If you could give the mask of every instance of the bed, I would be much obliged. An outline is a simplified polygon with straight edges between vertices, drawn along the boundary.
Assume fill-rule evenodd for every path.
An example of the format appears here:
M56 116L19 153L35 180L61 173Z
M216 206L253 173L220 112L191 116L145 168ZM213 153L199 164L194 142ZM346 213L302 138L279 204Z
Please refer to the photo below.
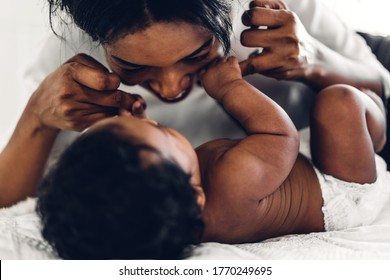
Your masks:
M298 235L290 235L269 239L262 242L233 245L214 243L205 243L196 247L193 255L188 259L272 259L303 259L307 260L324 259L338 260L343 259L390 259L390 200L374 223L368 226L352 228L348 230ZM54 252L43 240L40 233L40 222L34 211L35 199L30 198L10 208L0 210L0 259L36 259L41 260L56 259Z
M284 236L270 239L261 242L233 245L214 243L204 243L196 247L193 254L189 259L264 259L268 260L283 259L303 259L307 260L324 259L338 260L343 259L390 259L390 199L372 225L347 229L348 230ZM50 246L44 241L40 233L40 222L35 210L36 199L29 198L9 208L0 209L0 259L35 259L44 260L57 258ZM300 130L301 146L301 152L307 155L309 151L309 129Z

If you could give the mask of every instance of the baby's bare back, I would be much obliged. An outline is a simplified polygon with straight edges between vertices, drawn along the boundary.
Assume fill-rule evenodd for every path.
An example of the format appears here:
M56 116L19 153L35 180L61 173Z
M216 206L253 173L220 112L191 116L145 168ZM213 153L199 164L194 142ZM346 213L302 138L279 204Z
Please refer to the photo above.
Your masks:
M323 214L321 209L323 202L321 191L318 179L310 162L303 155L298 155L297 160L288 177L278 189L259 203L257 215L261 216L263 221L262 228L258 228L260 238L263 239L274 236L278 236L291 233L304 233L320 231L324 230Z
M205 214L204 218L206 224L205 241L214 241L230 243L257 242L272 237L293 233L305 233L325 230L324 229L323 215L321 210L323 201L319 184L317 177L310 162L304 156L299 155L290 173L284 182L271 194L258 201L252 205L250 201L246 203L237 204L225 202L225 207L212 207L208 208L208 203L213 204L213 201L206 202ZM240 207L240 209L233 209L236 207ZM246 215L242 215L245 211Z

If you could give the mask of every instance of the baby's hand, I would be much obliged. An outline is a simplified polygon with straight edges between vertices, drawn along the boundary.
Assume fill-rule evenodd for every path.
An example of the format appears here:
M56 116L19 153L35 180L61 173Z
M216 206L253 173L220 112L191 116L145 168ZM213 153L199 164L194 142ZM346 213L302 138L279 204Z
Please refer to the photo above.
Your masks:
M235 81L241 81L242 77L240 67L237 58L230 56L232 57L227 57L219 58L212 62L202 74L200 74L200 79L204 88L209 95L219 101L222 101L223 97L231 88L235 86Z

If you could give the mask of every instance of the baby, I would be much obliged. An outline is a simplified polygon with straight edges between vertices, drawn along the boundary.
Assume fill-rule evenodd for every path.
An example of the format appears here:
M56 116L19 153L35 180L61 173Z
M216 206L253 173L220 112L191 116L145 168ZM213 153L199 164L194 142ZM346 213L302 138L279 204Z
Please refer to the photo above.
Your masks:
M241 124L248 134L243 140L217 139L204 144L194 150L186 138L176 131L145 118L137 118L125 111L120 116L99 121L70 146L43 181L38 198L38 211L43 221L43 236L54 248L62 258L79 259L172 259L185 257L190 252L191 244L209 241L232 243L254 242L286 234L337 230L370 223L374 220L387 199L390 188L390 175L383 160L375 154L385 143L385 119L380 107L368 94L348 86L335 86L322 90L316 97L311 116L311 160L300 154L298 133L289 117L275 102L243 80L237 58L231 57L216 60L200 77L208 94L223 106L226 111Z

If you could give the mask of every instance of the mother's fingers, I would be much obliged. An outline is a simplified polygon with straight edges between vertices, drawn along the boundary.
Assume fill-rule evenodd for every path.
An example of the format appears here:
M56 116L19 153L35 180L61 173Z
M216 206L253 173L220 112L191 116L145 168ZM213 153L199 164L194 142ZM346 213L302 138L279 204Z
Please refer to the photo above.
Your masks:
M78 102L91 105L91 106L103 108L111 108L131 110L135 102L137 102L146 110L146 103L143 98L139 95L135 94L131 94L120 90L112 91L102 91L84 90L82 95L79 95L74 99Z
M241 34L240 40L242 45L247 47L266 48L273 46L275 44L275 40L281 37L276 35L274 30L252 29L246 29L248 30L244 30Z
M272 9L287 9L287 5L282 1L278 0L255 0L250 3L250 8L258 7L262 7Z
M83 87L79 85L75 88L73 88L71 93L64 95L56 102L58 107L60 108L59 113L65 116L64 112L69 113L69 111L79 110L90 111L99 111L110 110L117 113L119 109L125 109L131 111L135 103L139 104L144 111L146 108L146 103L140 95L136 94L132 94L125 92L121 90L109 91L97 91Z
M134 110L138 111L138 113L145 110L147 105L146 104L145 100L140 95L127 93L123 91L119 90L117 90L115 94L120 95L119 106L119 108L129 110L134 114Z
M80 63L93 68L99 69L103 71L108 73L109 71L105 66L90 56L86 54L82 53L80 53L67 60L64 64L75 62Z
M263 53L261 54L256 56L250 57L247 59L239 63L241 70L241 72L243 76L250 75L256 73L261 73L261 72L273 70L279 68L283 66L283 61L281 61L279 57L276 56L271 53Z
M110 73L108 69L102 64L95 59L88 55L82 53L76 55L63 64L65 65L70 64L74 66L77 65L81 65L80 67L75 66L75 70L79 69L82 73L75 73L74 77L76 81L84 85L93 89L100 90L113 90L118 88L120 81L119 76L113 73ZM82 67L82 65L86 66L87 67Z
M294 19L293 13L288 10L277 10L260 7L255 7L243 13L242 17L242 21L245 26L258 26L277 27L281 26Z
M132 98L135 98L136 102L140 102L139 103L142 107L143 110L146 110L147 106L146 102L145 101L141 95L135 94L129 94L127 95L131 95ZM135 104L131 105L134 106L134 105ZM138 108L138 105L137 106Z
M57 108L57 110L60 114L55 117L52 121L54 121L57 128L65 130L81 131L88 127L97 121L105 118L114 116L118 114L118 109L116 108L97 107L90 104L80 103L74 101L72 102L68 102L64 104Z
M100 91L104 91L115 90L120 86L120 80L119 76L113 73L109 73L99 69L77 62L70 62L63 65L67 73L71 76L73 80L84 86L94 90Z
M134 117L141 118L147 118L146 112L145 110L146 108L140 100L138 100L134 102L131 108L131 112Z
M82 103L76 104L76 102L72 102L69 107L70 109L64 112L63 125L62 129L69 130L78 131L82 131L100 120L118 115L123 115L130 114L135 117L142 118L147 118L145 109L146 105L138 98L134 98L135 101L132 104L130 109L131 113L126 109L122 108L106 107L101 107L86 103Z

